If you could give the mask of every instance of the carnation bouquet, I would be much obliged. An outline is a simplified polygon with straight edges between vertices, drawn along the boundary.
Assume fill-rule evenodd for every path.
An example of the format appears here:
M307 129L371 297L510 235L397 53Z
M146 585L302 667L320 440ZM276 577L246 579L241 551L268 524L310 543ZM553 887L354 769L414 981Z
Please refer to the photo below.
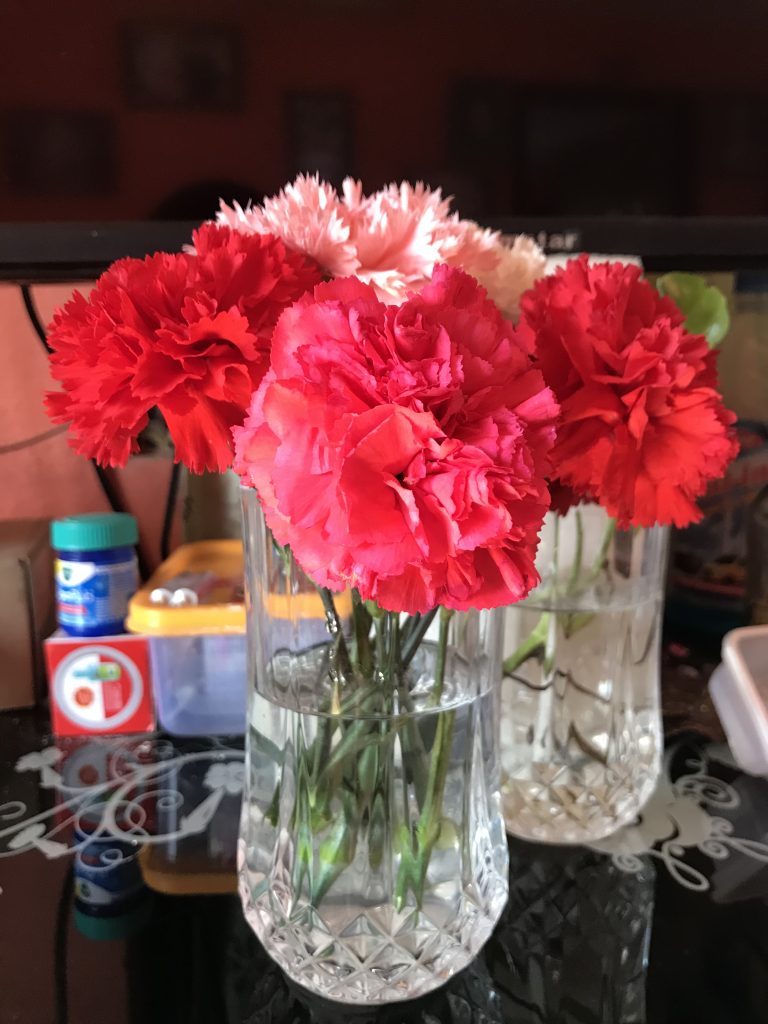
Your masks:
M76 450L113 466L126 462L152 409L164 417L179 459L193 471L235 469L243 484L249 601L249 656L254 686L249 719L249 769L241 833L241 884L246 914L274 957L297 980L330 997L358 1001L413 997L439 983L467 962L489 935L506 897L506 852L500 816L494 687L501 671L502 609L525 601L540 583L539 535L550 506L577 516L577 540L565 574L557 564L542 585L566 604L538 612L503 667L513 677L533 662L555 679L554 628L588 636L591 618L578 601L604 577L618 532L696 518L695 499L734 455L730 418L717 395L713 356L704 338L687 330L682 312L628 266L575 260L548 278L543 255L527 237L508 240L452 213L441 192L404 183L367 195L349 178L339 192L316 177L301 177L258 207L221 206L215 223L202 225L185 252L117 262L86 297L77 294L53 319L51 365L61 389L47 397L50 414L70 426ZM603 539L593 552L583 541L582 509L598 504L608 517Z

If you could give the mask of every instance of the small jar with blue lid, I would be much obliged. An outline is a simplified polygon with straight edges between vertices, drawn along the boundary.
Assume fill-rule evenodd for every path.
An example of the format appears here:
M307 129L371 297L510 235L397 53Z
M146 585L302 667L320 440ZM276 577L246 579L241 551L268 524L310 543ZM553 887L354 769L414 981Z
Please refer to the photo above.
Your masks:
M122 633L130 599L139 587L138 568L135 546L138 541L138 527L134 517L124 513L75 515L51 523L51 542L55 556L55 575L58 624L69 636L90 637Z

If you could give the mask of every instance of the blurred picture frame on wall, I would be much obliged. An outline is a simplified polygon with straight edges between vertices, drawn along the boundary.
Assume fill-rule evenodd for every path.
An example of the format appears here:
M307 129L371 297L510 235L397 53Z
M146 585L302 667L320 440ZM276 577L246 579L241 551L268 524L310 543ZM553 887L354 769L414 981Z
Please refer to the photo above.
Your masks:
M482 184L485 214L508 211L523 215L586 215L609 214L681 215L691 213L693 134L691 101L683 92L657 94L570 85L544 87L498 78L457 80L448 95L446 149L452 164Z
M242 106L242 51L240 35L234 25L223 23L186 24L154 23L125 25L122 35L121 56L123 89L128 102L133 108L150 110L235 111Z
M589 88L563 90L552 88L521 97L521 188L529 214L549 213L559 215L688 215L693 212L692 158L694 146L691 103L685 95L622 93Z
M344 92L322 91L295 91L287 94L284 103L284 116L287 162L286 175L290 178L299 173L318 173L322 179L339 186L346 175L354 174L354 106L352 96Z
M68 196L105 195L114 191L116 186L116 126L113 116L103 111L16 109L8 112L3 119L3 159L5 174L12 190L19 195L43 196Z
M519 144L521 112L516 101L515 82L494 77L477 80L459 80L453 83L446 96L445 124L446 128L445 149L450 166L469 184L457 196L462 213L470 212L475 218L510 210L520 212L520 191L519 184L521 157ZM464 201L464 192L469 192L468 203Z

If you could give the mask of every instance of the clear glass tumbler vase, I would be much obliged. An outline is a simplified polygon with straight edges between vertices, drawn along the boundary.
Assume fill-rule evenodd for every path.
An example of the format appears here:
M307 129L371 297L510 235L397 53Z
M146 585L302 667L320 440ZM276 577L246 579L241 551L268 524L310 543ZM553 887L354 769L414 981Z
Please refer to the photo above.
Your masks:
M336 594L317 588L269 535L254 492L242 490L247 572L249 664L251 681L246 774L239 849L240 888L246 917L271 956L295 982L322 996L348 1003L380 1003L417 997L437 987L470 962L488 938L505 905L508 888L508 852L500 806L497 703L503 612L450 613L440 608L425 616L400 616L363 603L355 592Z
M620 530L598 505L573 508L564 516L550 512L544 526L538 560L541 584L525 601L506 610L501 712L502 799L507 832L538 842L587 843L605 837L633 820L653 791L660 771L662 736L659 683L660 633L667 532L664 528Z

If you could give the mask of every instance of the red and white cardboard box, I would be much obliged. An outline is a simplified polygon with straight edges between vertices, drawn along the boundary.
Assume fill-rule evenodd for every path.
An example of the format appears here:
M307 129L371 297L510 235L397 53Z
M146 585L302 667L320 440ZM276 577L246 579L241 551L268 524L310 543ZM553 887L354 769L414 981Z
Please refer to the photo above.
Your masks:
M146 637L126 635L86 638L78 638L55 634L44 642L53 730L55 734L62 736L132 734L152 731L155 725L152 697L148 642Z

